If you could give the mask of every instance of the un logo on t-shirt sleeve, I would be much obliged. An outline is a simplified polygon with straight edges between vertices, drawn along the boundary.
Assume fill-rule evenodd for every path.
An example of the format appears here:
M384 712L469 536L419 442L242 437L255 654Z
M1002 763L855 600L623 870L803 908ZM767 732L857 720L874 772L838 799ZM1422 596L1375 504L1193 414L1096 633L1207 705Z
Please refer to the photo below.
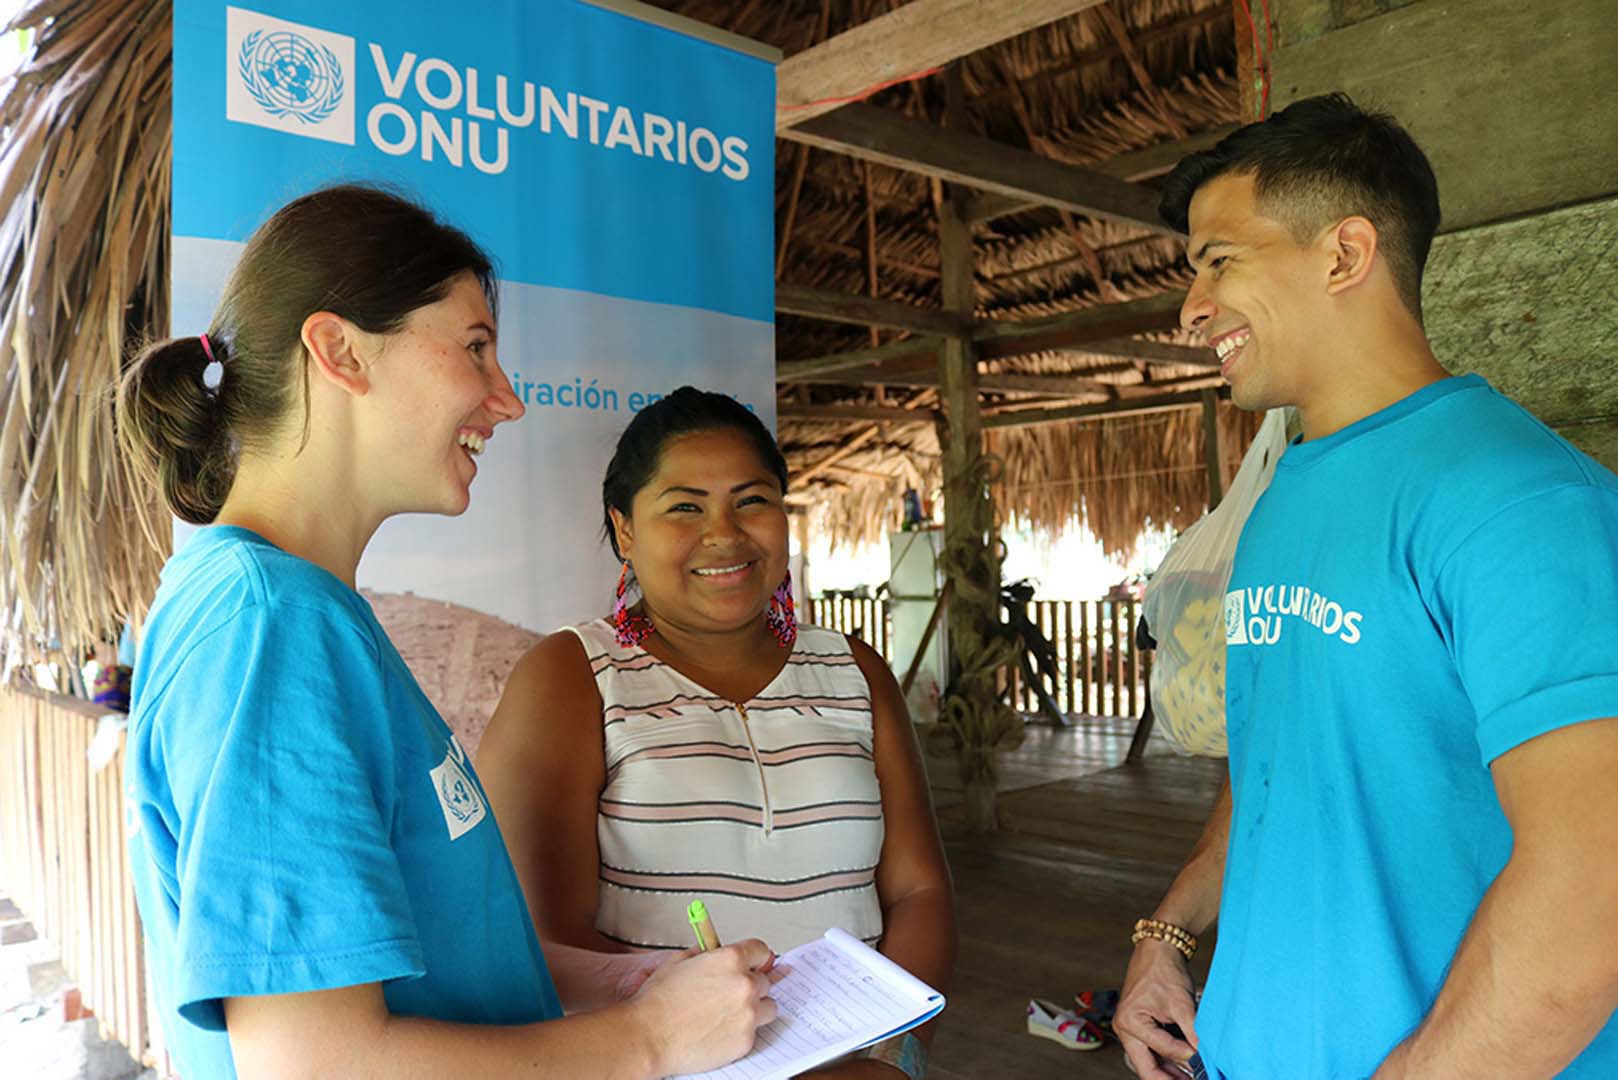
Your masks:
M441 765L429 771L452 842L477 825L487 815L487 806L474 782L457 759L455 751L459 748L452 742Z

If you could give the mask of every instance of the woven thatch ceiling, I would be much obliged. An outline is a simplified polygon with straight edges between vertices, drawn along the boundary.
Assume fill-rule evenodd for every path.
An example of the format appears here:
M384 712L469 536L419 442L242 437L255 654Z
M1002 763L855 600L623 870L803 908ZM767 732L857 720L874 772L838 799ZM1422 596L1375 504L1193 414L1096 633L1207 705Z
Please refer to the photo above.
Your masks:
M1177 159L1179 149L1202 146L1238 120L1236 21L1229 0L1111 0L978 50L945 69L877 91L863 105L1149 186ZM796 286L938 309L941 304L939 217L945 190L931 177L782 138L777 145L777 278L784 291ZM991 433L988 447L1007 459L1000 506L1052 528L1080 516L1115 550L1129 548L1144 519L1184 525L1206 506L1201 412L1193 409L1106 421L1003 428ZM780 438L794 468L796 495L840 538L873 539L891 524L902 487L939 488L938 445L931 423L899 424L883 418L889 408L937 409L936 367L923 355L780 384ZM976 317L1019 321L1174 292L1188 283L1181 240L1159 231L979 194L973 204ZM1094 353L1071 347L983 360L985 416L1033 406L1086 404L1214 385L1205 356L1162 349L1151 363L1141 357L1143 341L1191 345L1177 330L1137 336L1134 347ZM656 6L780 48L788 58L903 6L898 0L654 0ZM781 365L903 341L908 334L782 313L778 315L777 356ZM1243 445L1253 426L1232 416L1226 437ZM964 101L950 111L951 81Z

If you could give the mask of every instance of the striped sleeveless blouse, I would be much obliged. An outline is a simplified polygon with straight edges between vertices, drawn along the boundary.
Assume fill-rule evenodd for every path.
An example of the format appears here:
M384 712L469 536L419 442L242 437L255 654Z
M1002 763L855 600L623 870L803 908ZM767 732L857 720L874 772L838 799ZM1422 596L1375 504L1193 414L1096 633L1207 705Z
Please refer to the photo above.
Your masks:
M779 953L819 937L833 925L872 944L882 935L882 917L874 882L884 831L874 760L870 690L842 633L802 625L785 668L757 696L739 706L704 688L637 646L619 646L610 623L603 619L568 628L582 640L602 699L606 779L597 814L600 868L596 928L608 938L634 946L685 948L694 940L685 913L690 900L702 898L723 941L760 937Z

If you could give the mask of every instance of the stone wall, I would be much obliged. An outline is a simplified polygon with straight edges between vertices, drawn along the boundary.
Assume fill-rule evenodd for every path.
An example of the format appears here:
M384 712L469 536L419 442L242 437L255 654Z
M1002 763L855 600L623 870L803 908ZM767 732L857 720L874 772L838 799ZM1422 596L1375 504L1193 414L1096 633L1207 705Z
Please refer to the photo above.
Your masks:
M1443 235L1436 239L1424 282L1423 299L1428 332L1439 358L1453 371L1479 373L1609 468L1618 470L1618 294L1618 199L1608 199L1512 221Z

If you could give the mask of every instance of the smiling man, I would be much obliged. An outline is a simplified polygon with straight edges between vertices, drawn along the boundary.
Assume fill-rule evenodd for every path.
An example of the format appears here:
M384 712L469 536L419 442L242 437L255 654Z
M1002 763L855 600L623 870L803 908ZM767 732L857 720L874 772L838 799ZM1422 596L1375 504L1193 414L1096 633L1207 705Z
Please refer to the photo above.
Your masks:
M1217 349L1236 404L1249 409L1296 406L1304 432L1286 451L1240 538L1225 608L1230 779L1194 852L1151 918L1141 922L1115 1026L1141 1076L1258 1077L1618 1077L1618 624L1618 479L1474 376L1449 378L1423 334L1421 272L1440 216L1436 182L1424 154L1395 122L1334 95L1304 100L1182 162L1164 184L1162 216L1188 233L1194 278L1181 318ZM1199 934L1218 919L1219 944L1199 1010L1185 963Z

